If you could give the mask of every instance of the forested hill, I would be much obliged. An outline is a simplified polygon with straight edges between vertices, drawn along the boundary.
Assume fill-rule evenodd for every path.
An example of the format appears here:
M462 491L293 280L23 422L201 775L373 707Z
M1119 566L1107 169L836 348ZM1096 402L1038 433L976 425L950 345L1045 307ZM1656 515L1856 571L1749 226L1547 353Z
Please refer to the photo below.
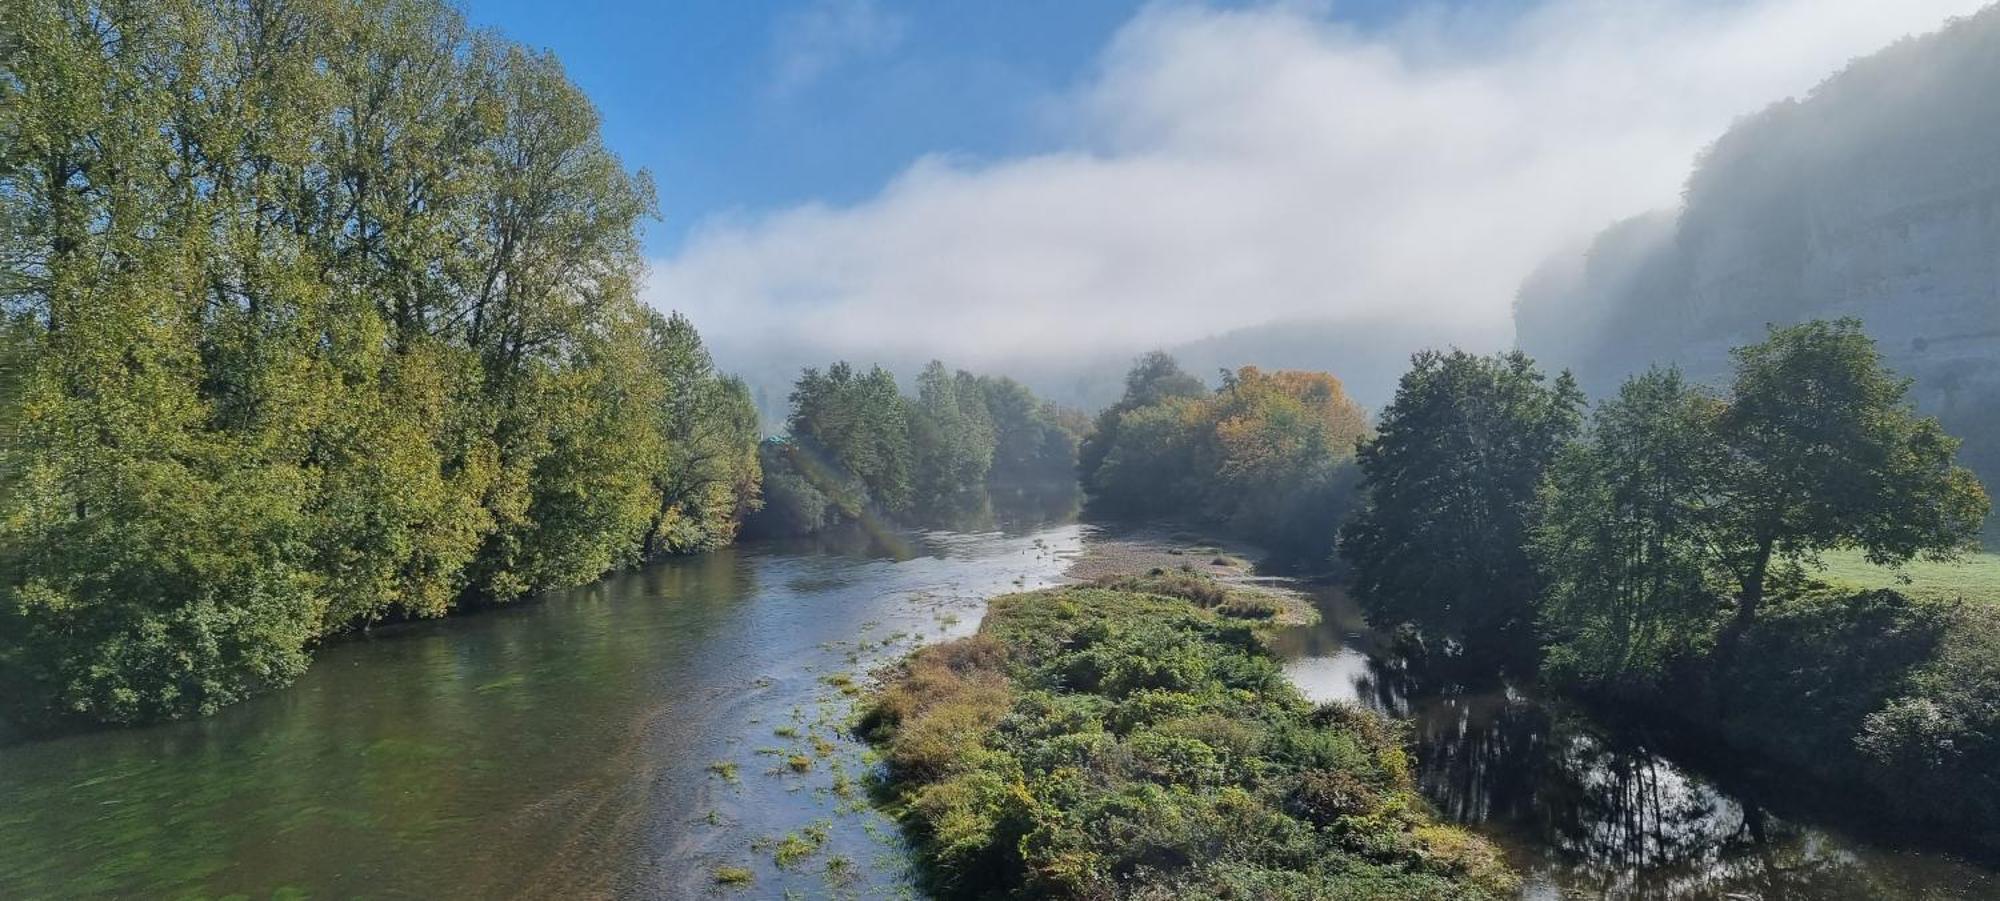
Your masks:
M2000 476L2000 308L2000 107L1992 102L1993 85L2000 84L2000 8L1992 8L1925 37L1908 39L1850 65L1802 99L1779 103L1735 125L1702 156L1687 184L1683 209L1639 216L1605 230L1585 254L1551 261L1520 291L1515 319L1520 347L1549 365L1573 367L1592 394L1607 394L1621 377L1652 362L1679 362L1697 379L1711 380L1727 372L1727 350L1760 337L1765 325L1847 316L1860 318L1893 369L1916 380L1914 400L1968 442L1963 455L1992 483Z

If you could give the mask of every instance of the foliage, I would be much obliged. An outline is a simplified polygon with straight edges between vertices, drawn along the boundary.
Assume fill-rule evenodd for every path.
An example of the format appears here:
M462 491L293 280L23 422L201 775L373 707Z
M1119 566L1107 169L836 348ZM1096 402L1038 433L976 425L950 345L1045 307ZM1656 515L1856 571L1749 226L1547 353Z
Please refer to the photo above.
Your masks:
M917 651L868 706L861 726L883 750L896 802L921 852L932 888L945 897L1164 898L1476 898L1505 896L1516 883L1491 847L1465 833L1432 823L1415 791L1407 758L1390 723L1359 709L1336 705L1314 708L1298 695L1252 632L1174 597L1082 586L998 598L976 637Z
M965 504L967 495L983 489L996 449L996 433L979 386L968 373L963 379L954 379L939 361L933 361L917 376L917 391L909 426L915 462L915 495L918 503L926 510L951 510Z
M308 0L280 5L181 0L139 5L60 0L6 3L0 49L0 465L0 681L12 716L56 712L121 722L204 712L298 675L318 637L389 617L442 615L468 595L503 600L545 587L578 583L651 552L686 550L725 540L756 495L755 446L735 390L711 371L686 323L660 323L634 299L641 264L635 225L653 210L653 187L602 147L595 111L552 58L473 30L439 0Z
M1461 351L1426 351L1416 355L1391 404L1383 411L1376 435L1362 446L1358 460L1364 477L1365 503L1341 532L1340 553L1351 569L1353 586L1373 621L1380 625L1413 624L1427 638L1466 643L1472 651L1516 659L1527 656L1532 646L1533 603L1541 591L1541 579L1526 550L1530 515L1542 475L1580 428L1582 395L1566 373L1550 383L1522 353L1481 358Z
M789 439L805 454L853 479L871 502L890 514L907 512L913 500L913 463L910 436L910 403L900 395L893 375L878 366L861 375L845 362L837 362L823 372L808 368L800 377L791 396L792 409L788 422Z
M899 520L948 521L981 508L995 491L1031 494L1074 479L1076 446L1074 418L1010 380L950 371L934 360L918 375L916 398L900 396L893 376L879 366L862 376L845 362L803 372L792 395L787 437L766 443L762 453L766 507L749 525L761 534L805 534L876 512Z
M1972 543L1988 505L1979 484L1952 460L1956 442L1907 406L1904 383L1885 370L1857 323L1847 321L1774 329L1766 342L1738 350L1738 378L1725 398L1690 387L1672 370L1634 378L1595 414L1591 435L1563 453L1544 486L1532 549L1549 582L1539 610L1549 643L1544 673L1594 695L1610 694L1712 729L1729 742L1818 774L1870 786L1908 818L2000 827L2000 806L1991 802L2000 768L2000 620L1991 604L1949 591L1919 586L1927 601L1895 590L1824 587L1811 579L1824 551L1842 551L1850 573L1865 562L1879 575L1921 556L1935 573Z
M1096 459L1084 461L1084 477L1094 511L1120 517L1180 517L1215 520L1281 556L1316 561L1327 558L1333 536L1351 505L1356 477L1351 463L1354 446L1367 432L1366 417L1331 374L1287 371L1264 373L1251 366L1225 375L1221 389L1211 393L1190 394L1191 383L1166 356L1156 354L1142 359L1128 377L1128 395L1098 419L1097 430L1085 444Z
M646 557L711 549L731 542L743 517L761 505L758 412L744 382L719 374L690 322L678 314L665 318L648 311L647 348L653 370L659 374L664 388L659 400L657 432L665 438L662 463L655 469L653 491L659 500L647 529L643 552Z
M1561 681L1608 689L1656 676L1676 657L1703 643L1720 599L1710 587L1702 543L1706 481L1721 463L1721 448L1712 437L1721 402L1687 385L1677 370L1657 370L1627 382L1617 397L1596 409L1590 434L1558 456L1543 487L1530 550L1548 580L1538 611L1548 645L1543 671Z
M1797 591L1742 628L1733 653L1716 647L1676 668L1648 701L1651 707L1703 725L1737 748L1754 751L1823 778L1846 780L1867 787L1882 804L1906 819L1981 830L1990 837L2000 824L2000 704L2000 612L1991 604L1915 600L1895 591L1810 588Z
M1124 392L1120 400L1100 413L1079 447L1078 466L1081 481L1087 490L1096 482L1098 473L1112 450L1119 442L1123 415L1142 408L1160 406L1175 398L1200 398L1208 392L1200 380L1186 373L1172 356L1162 351L1152 351L1139 358L1125 376Z
M1737 350L1738 376L1726 400L1689 387L1676 372L1654 372L1627 382L1617 399L1599 408L1591 436L1565 453L1545 488L1533 550L1550 583L1540 611L1551 642L1550 671L1600 689L1659 675L1672 655L1715 639L1713 611L1733 592L1739 628L1754 619L1771 582L1797 586L1828 549L1850 548L1875 565L1899 565L1921 555L1933 560L1955 560L1974 540L1988 503L1976 479L1952 461L1956 444L1933 420L1916 417L1903 398L1906 386L1883 367L1857 322L1848 321L1774 329L1766 342Z
M1730 450L1728 465L1721 469L1713 537L1721 560L1739 582L1739 616L1752 619L1765 595L1773 562L1793 568L1834 547L1860 547L1871 563L1894 565L1922 556L1936 560L1953 559L1974 546L1989 503L1975 476L1953 462L1959 442L1944 433L1936 419L1916 416L1907 400L1909 382L1890 373L1856 319L1773 328L1764 342L1735 350L1736 372L1726 411L1717 424L1718 440Z

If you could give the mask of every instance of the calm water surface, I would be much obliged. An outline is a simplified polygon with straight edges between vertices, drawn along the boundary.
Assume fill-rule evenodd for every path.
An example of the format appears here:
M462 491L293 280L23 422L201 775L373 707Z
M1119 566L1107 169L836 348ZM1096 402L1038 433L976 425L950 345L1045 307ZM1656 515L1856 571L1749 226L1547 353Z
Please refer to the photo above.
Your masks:
M747 897L880 897L907 891L903 847L892 825L865 805L863 749L843 734L848 698L837 685L924 641L974 630L988 595L1054 583L1079 545L1074 524L1019 534L936 534L856 540L845 546L753 546L677 561L515 607L392 630L327 648L297 685L202 720L134 730L103 731L0 748L0 898L244 896L380 897L698 897L715 893L714 868L744 865L756 874ZM774 865L776 842L823 828L825 844L787 869Z
M1279 635L1289 675L1313 700L1351 700L1407 719L1415 741L1420 785L1442 815L1495 839L1526 878L1523 898L1712 899L1743 901L1981 901L2000 898L2000 874L1934 851L1896 850L1779 813L1639 740L1615 738L1582 715L1503 689L1451 694L1415 690L1405 676L1381 662L1392 657L1349 599L1336 589L1320 591L1321 624Z
M870 765L843 728L852 698L842 687L918 643L971 632L990 594L1056 583L1090 530L1066 525L1010 532L859 535L807 545L753 545L667 564L499 611L385 630L327 648L298 685L198 721L0 746L0 897L783 897L892 897L914 893L894 825L867 807L859 781ZM1652 749L1611 739L1586 720L1505 691L1441 696L1411 691L1350 602L1332 591L1322 596L1323 622L1278 636L1292 679L1317 700L1353 699L1411 719L1424 789L1443 814L1495 838L1528 877L1527 899L2000 899L1994 873L1934 852L1899 851L1776 813ZM755 876L748 890L715 886L716 867L747 866ZM801 856L783 868L774 861L787 836Z

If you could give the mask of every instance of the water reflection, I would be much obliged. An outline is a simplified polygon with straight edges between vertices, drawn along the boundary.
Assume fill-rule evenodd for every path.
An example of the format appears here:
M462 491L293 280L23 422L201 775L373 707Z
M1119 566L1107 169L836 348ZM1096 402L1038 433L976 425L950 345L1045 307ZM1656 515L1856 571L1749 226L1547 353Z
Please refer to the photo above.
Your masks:
M1885 849L1775 813L1639 741L1620 740L1578 712L1538 701L1504 685L1480 689L1442 688L1390 662L1389 650L1343 594L1330 588L1319 597L1324 620L1315 627L1290 630L1276 641L1293 681L1314 700L1351 700L1408 720L1422 790L1444 817L1476 828L1500 844L1527 877L1526 898L1710 899L1987 899L2000 897L2000 880L1992 871L1937 853Z
M326 648L299 684L201 720L143 729L98 731L0 748L0 898L268 896L295 892L324 897L690 897L712 892L714 866L747 865L756 870L756 896L891 895L903 887L904 853L892 824L839 788L838 775L863 773L862 749L839 729L848 699L828 677L863 673L921 640L970 632L988 595L1056 581L1081 539L1076 525L1016 533L831 536L815 543L735 548L615 577L597 585L448 621L395 627ZM762 843L822 820L830 827L820 853L793 869L778 869ZM785 767L778 751L811 757L807 773ZM834 880L824 862L847 858L855 871ZM734 783L709 772L720 761L739 768Z

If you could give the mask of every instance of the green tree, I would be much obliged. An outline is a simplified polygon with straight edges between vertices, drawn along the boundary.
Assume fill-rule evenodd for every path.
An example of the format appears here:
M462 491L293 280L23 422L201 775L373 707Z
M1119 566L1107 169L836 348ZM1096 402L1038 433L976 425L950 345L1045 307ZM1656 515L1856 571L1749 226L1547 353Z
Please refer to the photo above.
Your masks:
M1625 382L1617 396L1596 409L1588 436L1559 455L1542 488L1529 550L1547 579L1538 612L1548 642L1544 670L1560 680L1599 688L1638 687L1658 676L1671 658L1701 646L1709 636L1720 598L1710 582L1706 538L1714 480L1728 459L1715 434L1724 407L1720 400L1687 384L1678 370L1655 370Z
M583 580L636 559L659 531L675 549L723 539L755 492L753 444L741 403L707 377L702 415L733 424L734 463L719 477L687 457L686 421L658 415L681 389L651 354L649 320L637 300L639 220L654 211L652 185L603 148L595 111L552 58L475 31L439 0L107 3L90 0L0 0L0 328L0 677L7 706L124 721L202 712L297 675L315 638L387 617L441 615L470 594L500 599ZM659 524L660 510L701 510L700 539ZM667 488L714 478L733 485L666 501Z
M1951 560L1973 545L1990 503L1974 475L1954 462L1958 443L1932 418L1916 416L1907 398L1910 383L1888 371L1856 319L1773 328L1764 342L1735 350L1736 372L1717 435L1730 454L1718 491L1712 537L1719 559L1737 581L1739 620L1754 619L1774 576L1796 578L1824 550L1848 546L1862 548L1873 563L1896 566L1917 557Z
M1017 487L1073 482L1077 477L1077 440L1082 430L1076 422L1066 422L1064 412L1048 402L1039 401L1029 389L1008 377L978 377L978 385L987 414L993 425L995 448L988 479L990 487Z
M1186 373L1172 356L1162 351L1152 351L1140 357L1125 376L1125 392L1119 401L1099 414L1090 432L1082 441L1078 454L1079 479L1087 492L1098 491L1098 474L1119 438L1122 417L1130 411L1162 404L1172 398L1196 398L1207 394L1208 390L1198 379Z
M653 491L658 503L645 533L644 557L709 549L731 542L741 519L760 504L759 430L756 408L743 381L719 374L691 323L682 316L663 317L649 311L647 345L651 366L666 389L660 397L657 429L664 439L663 456L653 474Z
M1456 351L1418 353L1378 423L1376 435L1361 446L1358 461L1364 477L1364 505L1343 529L1339 546L1359 598L1377 624L1414 624L1426 637L1460 642L1471 651L1520 658L1532 653L1533 602L1541 593L1540 577L1526 552L1530 512L1545 470L1580 428L1583 396L1566 372L1551 383L1523 353L1484 357Z
M995 435L982 393L969 374L961 373L962 379L949 374L941 362L932 360L917 376L917 397L911 407L909 423L914 475L914 503L918 509L933 512L956 509L983 492L995 450Z
M807 368L794 387L788 427L796 467L826 491L845 476L854 478L866 494L864 499L895 515L909 511L914 493L909 402L899 394L893 375L878 366L862 376L845 362L836 362L824 372Z

